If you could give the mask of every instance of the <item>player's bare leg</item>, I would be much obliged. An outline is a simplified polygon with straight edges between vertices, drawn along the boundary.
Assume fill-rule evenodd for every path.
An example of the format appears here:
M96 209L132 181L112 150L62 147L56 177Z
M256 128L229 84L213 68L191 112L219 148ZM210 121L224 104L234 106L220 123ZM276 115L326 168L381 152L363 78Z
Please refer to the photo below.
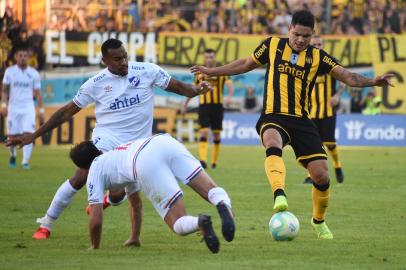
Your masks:
M52 228L52 224L57 220L64 210L70 203L73 197L86 183L88 172L88 170L82 169L77 169L74 175L60 186L55 194L53 199L44 217L37 219L37 223L40 223L40 228L34 233L33 238L40 240L49 238Z
M197 217L187 215L185 207L183 201L180 196L172 205L164 220L169 227L178 235L184 236L197 231L200 230L207 246L211 252L216 253L219 251L219 247L220 243L214 231L212 226L211 217L206 215L200 215Z
M222 233L224 238L228 241L232 241L234 237L235 233L235 224L231 210L231 201L228 195L224 189L220 187L219 188L206 172L203 169L196 177L191 180L188 184L193 190L206 200L216 206L222 222Z

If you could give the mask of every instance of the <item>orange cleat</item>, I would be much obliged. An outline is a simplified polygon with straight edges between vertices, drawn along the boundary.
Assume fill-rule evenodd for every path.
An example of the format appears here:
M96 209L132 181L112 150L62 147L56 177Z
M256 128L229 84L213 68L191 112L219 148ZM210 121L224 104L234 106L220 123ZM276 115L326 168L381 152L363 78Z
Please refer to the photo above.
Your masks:
M104 195L103 200L103 209L105 209L110 206L110 202L109 204L107 200L108 193ZM90 215L90 206L89 204L86 208L86 211L87 215Z
M45 228L41 227L33 234L32 238L35 239L40 240L44 240L50 237L51 231Z

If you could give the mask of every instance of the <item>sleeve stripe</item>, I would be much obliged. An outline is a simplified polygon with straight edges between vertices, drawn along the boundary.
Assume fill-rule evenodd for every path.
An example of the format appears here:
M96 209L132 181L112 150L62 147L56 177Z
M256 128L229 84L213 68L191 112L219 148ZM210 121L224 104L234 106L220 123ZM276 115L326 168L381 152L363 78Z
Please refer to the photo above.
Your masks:
M263 64L258 61L255 57L253 53L251 56L255 63L256 62L258 65L262 66Z

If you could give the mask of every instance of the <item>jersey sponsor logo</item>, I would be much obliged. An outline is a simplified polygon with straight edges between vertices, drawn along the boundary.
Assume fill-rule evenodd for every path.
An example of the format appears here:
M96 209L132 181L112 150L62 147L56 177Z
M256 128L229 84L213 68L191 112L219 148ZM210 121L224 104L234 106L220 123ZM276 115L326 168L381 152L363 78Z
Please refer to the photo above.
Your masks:
M136 76L134 76L128 79L130 83L130 86L135 87L137 87L138 86L140 82L140 78Z
M283 73L291 75L295 77L297 77L301 79L304 79L306 71L305 70L301 70L296 67L292 67L287 63L283 64L279 64L278 67L278 71L281 73Z
M89 196L92 196L93 194L94 185L90 182L88 184Z
M290 63L294 65L298 62L298 54L292 53L290 57Z
M322 61L326 63L332 67L333 69L336 65L336 64L330 57L326 56L324 56Z
M265 51L267 48L268 47L264 44L255 52L254 53L254 54L257 59L261 57L261 56Z
M94 78L93 82L95 82L99 81L107 75L104 73L100 75L95 78Z
M104 89L105 92L111 92L112 90L112 86L108 85L109 86L105 86Z
M14 83L13 81L13 87L26 88L30 87L30 83L26 82L19 81L15 81Z
M145 67L143 66L132 66L131 69L136 70L145 70Z
M133 106L140 103L140 100L138 95L134 96L136 97L132 97L128 98L126 97L119 99L120 98L116 98L114 102L110 103L109 108L112 110L116 110Z

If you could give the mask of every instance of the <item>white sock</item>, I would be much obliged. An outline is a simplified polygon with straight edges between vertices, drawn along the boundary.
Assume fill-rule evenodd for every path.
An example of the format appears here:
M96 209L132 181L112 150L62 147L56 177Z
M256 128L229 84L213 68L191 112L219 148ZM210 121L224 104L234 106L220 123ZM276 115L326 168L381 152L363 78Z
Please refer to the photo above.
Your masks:
M125 196L118 202L113 202L111 201L109 196L109 192L108 192L104 195L107 196L107 201L110 205L114 206L118 206L122 204L127 198L127 194L125 194Z
M173 229L175 233L179 235L184 236L197 231L199 230L198 221L198 217L188 216L183 216L176 220L173 226Z
M16 157L17 151L16 152L16 147L14 146L10 146L9 149L10 155L14 157Z
M222 202L226 204L226 206L230 208L231 210L231 200L228 195L226 191L222 188L220 187L216 187L211 189L210 189L208 193L208 198L211 203L216 206L218 203Z
M63 183L59 188L55 194L50 206L47 211L47 216L50 217L49 221L51 221L51 223L46 225L52 225L52 222L55 221L69 204L70 204L72 197L76 194L78 190L74 189L70 183L68 178L68 180Z
M23 157L22 164L27 164L29 163L32 152L33 147L33 143L23 146Z

